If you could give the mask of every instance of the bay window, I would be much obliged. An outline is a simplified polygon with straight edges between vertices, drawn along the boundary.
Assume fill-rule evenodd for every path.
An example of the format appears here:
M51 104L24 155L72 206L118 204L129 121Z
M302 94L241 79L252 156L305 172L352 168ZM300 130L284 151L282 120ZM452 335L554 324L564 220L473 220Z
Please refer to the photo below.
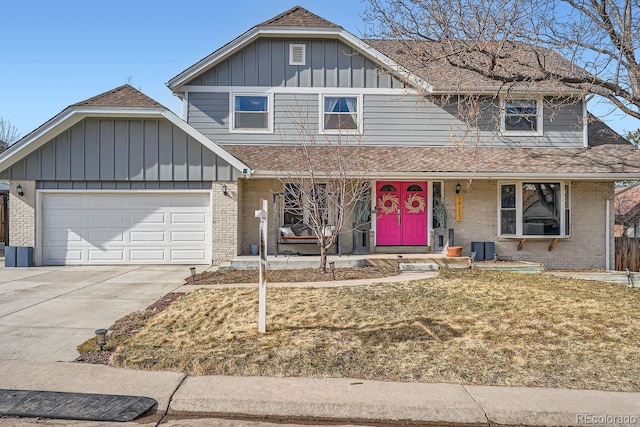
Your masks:
M568 237L570 233L570 184L563 182L519 182L515 183L500 183L499 188L498 212L499 216L499 235L503 236L526 237L531 236L536 237Z

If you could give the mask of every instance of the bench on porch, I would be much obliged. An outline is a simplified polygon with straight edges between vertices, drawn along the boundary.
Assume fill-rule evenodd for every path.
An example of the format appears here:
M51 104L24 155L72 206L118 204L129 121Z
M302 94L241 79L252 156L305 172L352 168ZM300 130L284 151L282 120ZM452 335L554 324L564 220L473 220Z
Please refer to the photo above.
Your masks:
M318 240L309 226L302 224L294 224L296 225L278 227L275 233L276 238L274 239L275 247L274 253L277 257L279 253L279 245L284 244L318 244ZM338 234L336 243L338 254L340 256L342 255L341 240L340 234ZM333 233L334 227L332 226L327 226L327 233Z

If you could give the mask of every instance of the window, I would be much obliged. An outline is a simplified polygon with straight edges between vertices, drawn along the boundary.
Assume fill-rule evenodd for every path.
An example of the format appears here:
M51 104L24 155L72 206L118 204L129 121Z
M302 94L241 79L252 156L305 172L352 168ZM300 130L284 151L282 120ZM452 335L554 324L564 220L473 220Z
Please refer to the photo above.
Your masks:
M302 188L300 184L292 183L286 183L284 191L283 221L282 224L286 226L305 225L316 225L319 227L330 223L329 212L329 194L327 191L327 185L323 183L319 184L314 184L307 192ZM313 224L315 220L320 221L320 224Z
M231 113L231 127L230 131L243 132L270 133L272 130L272 117L271 96L267 95L247 94L232 94L231 104L233 109Z
M510 100L502 100L501 111L501 132L504 134L520 136L537 135L542 135L543 114L542 113L542 103L540 100L524 99L512 99Z
M524 237L529 236L552 236L565 237L570 235L570 184L559 182L523 182L501 184L499 194L499 235L506 236Z
M296 66L302 66L306 65L306 44L289 44L289 65Z
M321 118L322 130L326 133L338 133L342 132L359 133L361 128L361 116L360 112L361 96L321 96L323 117Z

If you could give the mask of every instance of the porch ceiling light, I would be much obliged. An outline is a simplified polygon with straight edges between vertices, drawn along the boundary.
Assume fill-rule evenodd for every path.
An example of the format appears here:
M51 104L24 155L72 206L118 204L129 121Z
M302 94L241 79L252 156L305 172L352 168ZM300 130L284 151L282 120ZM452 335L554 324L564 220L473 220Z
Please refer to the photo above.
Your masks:
M96 344L100 349L100 351L102 351L104 346L106 346L106 335L108 331L107 329L97 329L96 331L95 329L96 339Z
M17 192L17 193L20 197L24 196L23 188L22 188L21 184L18 184L16 188Z

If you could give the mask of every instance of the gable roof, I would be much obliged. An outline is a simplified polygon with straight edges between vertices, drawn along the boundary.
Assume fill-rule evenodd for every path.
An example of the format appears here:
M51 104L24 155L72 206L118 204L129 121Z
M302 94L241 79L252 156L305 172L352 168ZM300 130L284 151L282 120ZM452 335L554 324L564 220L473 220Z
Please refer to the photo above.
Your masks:
M166 107L127 84L121 86L105 92L80 102L71 105L71 107L96 107L119 108L125 107L130 108L153 108L166 109Z
M167 86L177 95L181 95L183 86L193 79L209 70L235 53L261 37L269 36L295 39L304 36L316 38L338 39L375 62L384 68L390 70L414 87L419 87L431 90L429 84L410 72L390 58L367 44L362 40L339 26L318 16L299 6L297 6L252 28L197 62L172 78L167 82Z
M299 6L296 6L258 25L259 26L310 27L319 27L342 28L337 25Z
M223 149L161 104L129 85L124 85L71 105L12 145L6 150L0 154L0 172L4 171L36 150L60 134L86 118L93 117L120 118L161 118L165 119L199 142L239 171L250 170L245 164Z
M452 144L448 146L372 146L354 145L337 148L333 146L305 146L312 158L317 160L324 173L332 173L331 165L335 165L336 150L340 150L342 162L349 162L349 169L373 178L399 179L422 176L432 179L442 178L475 179L519 179L526 178L605 180L640 179L640 150L614 132L603 123L596 119L589 126L589 136L595 143L589 147L561 148L526 148L518 146L477 146ZM222 145L225 149L245 162L256 171L256 176L276 176L283 171L301 172L306 161L296 145Z

